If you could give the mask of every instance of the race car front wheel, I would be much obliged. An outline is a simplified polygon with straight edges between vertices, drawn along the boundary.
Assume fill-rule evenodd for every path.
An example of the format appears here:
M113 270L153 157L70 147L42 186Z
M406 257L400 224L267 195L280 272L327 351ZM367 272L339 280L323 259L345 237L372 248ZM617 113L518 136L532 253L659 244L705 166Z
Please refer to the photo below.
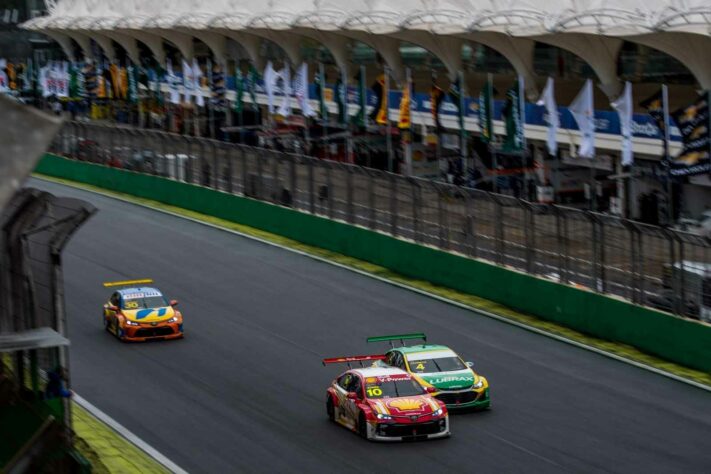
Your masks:
M327 395L326 408L328 417L330 421L335 421L335 411L332 399L330 395Z
M366 439L368 438L367 430L367 424L365 416L363 412L360 412L358 420L358 434L362 437Z

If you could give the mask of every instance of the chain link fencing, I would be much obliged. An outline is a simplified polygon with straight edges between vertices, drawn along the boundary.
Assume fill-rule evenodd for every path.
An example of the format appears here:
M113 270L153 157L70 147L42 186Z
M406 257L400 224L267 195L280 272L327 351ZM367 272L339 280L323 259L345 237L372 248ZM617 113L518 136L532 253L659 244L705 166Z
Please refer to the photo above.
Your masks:
M508 196L336 162L299 155L158 131L91 123L69 122L54 141L52 150L66 157L160 176L261 200L357 225L423 244L458 253L558 282L618 297L686 317L711 321L711 241L705 236L645 224L609 215L557 205L539 204Z

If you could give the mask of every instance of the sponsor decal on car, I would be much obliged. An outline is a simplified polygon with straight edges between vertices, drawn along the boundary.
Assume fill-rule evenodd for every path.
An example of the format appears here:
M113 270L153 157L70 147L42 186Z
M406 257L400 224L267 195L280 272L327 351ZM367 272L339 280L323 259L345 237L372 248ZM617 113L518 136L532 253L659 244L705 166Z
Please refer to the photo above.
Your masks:
M421 410L424 404L424 400L417 398L398 398L387 402L387 406L403 411Z

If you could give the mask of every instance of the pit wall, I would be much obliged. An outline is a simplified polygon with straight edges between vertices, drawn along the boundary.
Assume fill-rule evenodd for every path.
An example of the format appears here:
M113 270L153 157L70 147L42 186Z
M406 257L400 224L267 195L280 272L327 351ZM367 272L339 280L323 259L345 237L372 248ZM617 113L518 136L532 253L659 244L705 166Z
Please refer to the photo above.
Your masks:
M614 298L556 283L491 264L402 240L363 228L252 199L229 194L199 186L78 161L47 154L38 165L36 172L152 200L263 230L313 246L322 248L381 266L408 277L422 280L487 299L545 320L551 321L599 338L631 345L643 351L691 368L711 372L711 326L680 318Z

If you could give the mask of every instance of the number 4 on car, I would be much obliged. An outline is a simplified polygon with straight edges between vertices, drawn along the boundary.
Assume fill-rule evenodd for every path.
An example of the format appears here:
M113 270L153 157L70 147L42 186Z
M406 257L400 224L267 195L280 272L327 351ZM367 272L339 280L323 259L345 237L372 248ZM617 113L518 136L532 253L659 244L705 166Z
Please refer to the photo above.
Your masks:
M490 408L491 404L489 393L489 385L487 379L473 370L471 362L465 362L453 351L449 347L441 345L427 344L427 339L424 333L409 334L369 337L366 342L389 342L392 347L384 356L384 360L380 364L386 366L397 367L411 374L421 385L432 390L433 396L446 404L447 408L452 411L459 409L481 410ZM406 346L405 341L423 339L423 344ZM401 343L401 347L394 347L397 341Z

